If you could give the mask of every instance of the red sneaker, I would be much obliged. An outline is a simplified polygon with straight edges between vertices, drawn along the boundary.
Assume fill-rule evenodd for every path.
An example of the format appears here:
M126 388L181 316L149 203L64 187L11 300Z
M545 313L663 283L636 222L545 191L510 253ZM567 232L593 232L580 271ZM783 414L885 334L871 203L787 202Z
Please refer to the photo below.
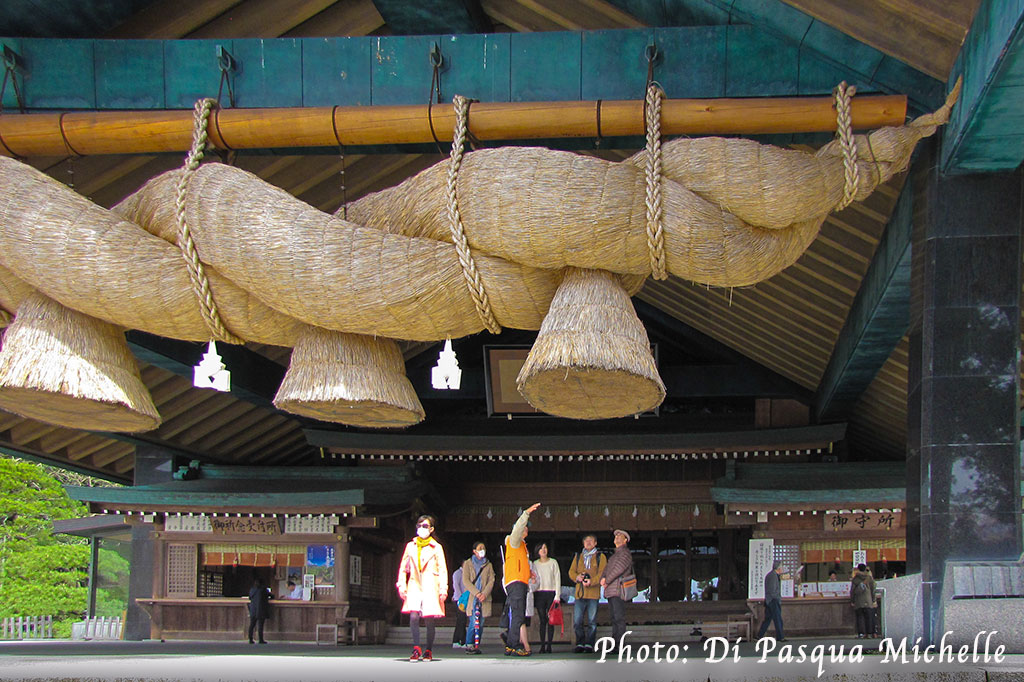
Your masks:
M432 653L430 649L426 649L423 653L422 658L421 660L426 661L432 661Z
M422 656L421 650L419 646L414 646L411 654L409 658L410 661L417 661L421 660Z

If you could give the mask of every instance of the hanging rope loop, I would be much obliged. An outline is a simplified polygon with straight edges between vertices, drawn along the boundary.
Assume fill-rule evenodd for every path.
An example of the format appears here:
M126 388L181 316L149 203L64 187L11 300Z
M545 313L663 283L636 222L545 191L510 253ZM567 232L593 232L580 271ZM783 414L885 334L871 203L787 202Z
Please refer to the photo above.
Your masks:
M459 261L477 312L486 329L495 335L502 331L492 311L487 294L471 253L461 219L457 193L457 179L463 156L463 151L467 135L470 100L460 95L456 95L453 100L456 117L456 122L447 176L446 201L450 233L458 255Z
M842 199L835 210L839 211L845 209L855 198L859 188L860 180L860 174L857 162L857 149L852 127L852 99L856 91L856 87L843 81L833 91L837 113L837 134L843 154L844 168L844 193Z
M244 340L231 333L224 324L214 300L205 268L199 257L185 218L185 199L188 185L195 171L199 166L203 157L208 138L207 130L210 114L217 101L211 98L204 98L197 101L195 108L192 146L185 160L183 172L176 189L177 242L186 264L193 290L199 302L201 314L214 340L235 344L243 344Z
M664 280L668 277L666 268L664 238L664 232L662 222L662 150L660 125L662 102L664 91L657 82L652 82L648 85L645 106L646 156L645 174L646 178L646 229L652 275L656 280Z

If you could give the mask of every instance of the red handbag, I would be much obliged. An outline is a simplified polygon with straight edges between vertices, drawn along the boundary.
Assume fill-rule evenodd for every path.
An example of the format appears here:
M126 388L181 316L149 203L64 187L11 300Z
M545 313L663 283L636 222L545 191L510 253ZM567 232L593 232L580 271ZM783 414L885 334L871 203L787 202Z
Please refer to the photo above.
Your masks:
M561 634L564 634L564 620L560 602L553 602L547 614L549 624L552 626L561 626Z

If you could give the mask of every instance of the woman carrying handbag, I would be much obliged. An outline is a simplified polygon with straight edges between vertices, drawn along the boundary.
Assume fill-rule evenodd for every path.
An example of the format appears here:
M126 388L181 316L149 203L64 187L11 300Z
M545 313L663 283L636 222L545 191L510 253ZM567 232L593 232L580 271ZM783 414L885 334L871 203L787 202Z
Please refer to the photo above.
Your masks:
M557 560L549 557L549 550L546 543L541 543L536 546L535 551L538 557L532 564L532 569L538 577L538 586L534 596L535 611L538 615L540 638L540 646L539 653L551 653L554 630L554 625L550 621L549 613L552 608L560 609L561 574Z

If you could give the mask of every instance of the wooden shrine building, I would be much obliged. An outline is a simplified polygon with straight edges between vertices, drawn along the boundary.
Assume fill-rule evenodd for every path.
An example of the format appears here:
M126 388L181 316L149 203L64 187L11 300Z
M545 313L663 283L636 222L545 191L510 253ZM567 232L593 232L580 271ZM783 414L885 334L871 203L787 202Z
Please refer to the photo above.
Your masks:
M498 1L319 0L311 2L132 0L8 0L0 6L0 318L8 325L0 352L0 451L109 479L124 487L69 489L99 517L57 528L120 544L132 561L126 638L242 639L248 586L258 576L275 594L271 637L313 641L319 625L338 626L338 637L380 642L401 619L393 574L418 514L434 514L451 569L482 539L492 558L521 510L539 501L529 541L544 540L564 569L588 532L609 552L613 528L628 529L642 594L627 615L636 623L748 622L759 617L757 546L783 561L793 582L787 626L794 635L849 632L853 618L839 585L862 560L884 584L887 629L926 639L999 626L1021 606L1021 366L1022 91L1024 6L1001 0L864 0L849 8L828 0ZM123 405L85 392L121 380L132 383ZM55 389L29 379L38 368L57 368ZM353 398L344 392L376 383L384 397ZM70 379L91 372L93 386L69 389Z

